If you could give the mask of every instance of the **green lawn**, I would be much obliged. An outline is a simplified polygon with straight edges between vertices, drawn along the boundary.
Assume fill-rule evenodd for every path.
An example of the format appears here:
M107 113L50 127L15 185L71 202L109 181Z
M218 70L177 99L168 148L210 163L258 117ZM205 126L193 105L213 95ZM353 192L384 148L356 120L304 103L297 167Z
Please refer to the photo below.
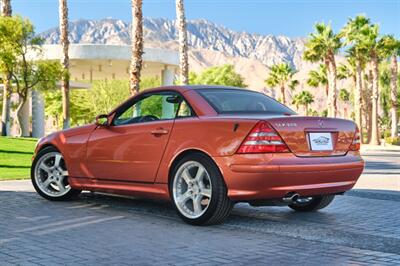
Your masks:
M31 138L18 138L0 137L0 180L21 179L25 179L30 178L30 170L31 160L34 150L37 139Z

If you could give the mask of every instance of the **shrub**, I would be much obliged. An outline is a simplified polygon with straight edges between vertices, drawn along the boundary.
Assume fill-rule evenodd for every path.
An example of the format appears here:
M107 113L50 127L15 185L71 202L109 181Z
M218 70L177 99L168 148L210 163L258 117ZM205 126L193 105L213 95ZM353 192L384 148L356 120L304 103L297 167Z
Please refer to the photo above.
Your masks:
M206 69L202 72L198 74L191 72L189 78L189 84L215 85L219 85L239 87L248 87L244 82L244 78L239 74L235 70L233 65L226 64L226 65L211 67Z
M70 101L71 125L74 126L85 124L93 122L95 117L99 114L106 114L130 97L129 84L129 80L97 80L92 82L92 88L83 90L81 89L74 89L70 91ZM45 99L46 117L53 117L57 123L57 127L60 127L62 118L61 115L62 111L61 96L60 90L45 91ZM141 82L141 90L160 86L161 82L159 78L143 78Z
M392 138L390 137L386 137L385 139L385 143L392 145L400 145L400 137L396 137Z

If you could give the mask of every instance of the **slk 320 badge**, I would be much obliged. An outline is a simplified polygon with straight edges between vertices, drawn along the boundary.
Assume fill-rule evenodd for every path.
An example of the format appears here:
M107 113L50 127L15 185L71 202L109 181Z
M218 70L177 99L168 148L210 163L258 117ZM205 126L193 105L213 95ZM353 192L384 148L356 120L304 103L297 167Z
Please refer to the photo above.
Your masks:
M297 124L295 123L276 123L274 124L278 127L297 127Z

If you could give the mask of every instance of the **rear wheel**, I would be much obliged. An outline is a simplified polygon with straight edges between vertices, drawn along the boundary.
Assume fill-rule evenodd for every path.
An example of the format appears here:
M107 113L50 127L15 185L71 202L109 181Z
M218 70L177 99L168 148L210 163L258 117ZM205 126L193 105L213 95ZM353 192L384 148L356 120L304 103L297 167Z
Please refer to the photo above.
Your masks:
M289 207L294 210L301 212L311 212L316 211L320 209L322 209L328 206L333 200L335 196L336 195L323 195L321 196L317 196L304 198L300 198L296 203L290 204Z
M63 156L58 150L53 147L47 147L40 151L37 155L32 164L31 171L31 178L33 186L39 195L49 200L54 200L58 201L70 199L80 194L81 191L71 188L68 181L68 171Z
M187 223L195 225L204 225L217 224L223 222L225 218L229 215L233 205L232 201L227 197L227 190L220 172L218 168L211 159L201 153L196 153L184 157L176 166L174 170L170 186L170 194L175 207L180 217Z

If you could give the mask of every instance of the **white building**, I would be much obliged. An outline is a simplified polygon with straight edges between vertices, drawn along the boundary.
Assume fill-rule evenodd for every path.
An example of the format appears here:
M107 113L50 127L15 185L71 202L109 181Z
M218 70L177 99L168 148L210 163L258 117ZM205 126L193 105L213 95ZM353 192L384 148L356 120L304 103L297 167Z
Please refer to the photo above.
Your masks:
M71 44L69 48L71 83L71 89L78 88L91 88L86 83L78 82L80 81L109 80L116 80L129 79L129 68L131 56L131 47L127 45L109 45L87 44ZM172 85L178 68L179 60L178 52L164 49L144 48L142 77L160 77L163 85ZM32 137L42 137L45 133L45 122L43 98L38 91L33 91L31 104L27 104L24 109L26 120L24 123L29 123L29 114L31 109L32 119ZM61 45L44 45L41 54L31 54L31 59L36 60L60 60L62 53Z

